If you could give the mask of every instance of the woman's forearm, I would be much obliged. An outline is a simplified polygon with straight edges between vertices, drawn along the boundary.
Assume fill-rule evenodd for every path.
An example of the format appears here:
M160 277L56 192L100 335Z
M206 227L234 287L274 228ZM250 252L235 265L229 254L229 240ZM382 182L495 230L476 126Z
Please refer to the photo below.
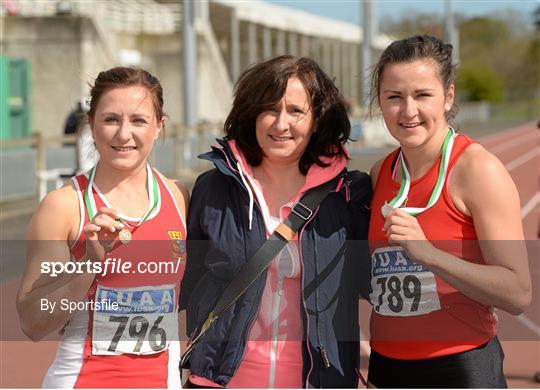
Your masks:
M425 265L435 274L465 295L474 300L487 306L492 306L506 311L514 315L520 315L530 303L531 297L531 288L529 283L521 278L517 272L499 265L477 264L459 258L434 247L426 256ZM526 252L520 254L526 256Z
M56 277L57 279L51 282L32 289L31 291L26 292L20 292L17 302L17 308L20 318L23 332L31 339L35 341L39 340L62 326L69 319L71 315L70 311L62 307L62 302L84 302L86 299L86 294L94 279L95 275L91 273L73 274L65 274L65 273Z

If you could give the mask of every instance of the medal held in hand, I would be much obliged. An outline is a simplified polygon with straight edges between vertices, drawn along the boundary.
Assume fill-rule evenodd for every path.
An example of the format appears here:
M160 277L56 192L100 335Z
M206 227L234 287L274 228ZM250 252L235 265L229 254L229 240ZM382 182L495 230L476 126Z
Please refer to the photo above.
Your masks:
M134 226L127 222L127 218L118 214L118 221L122 222L126 226L132 227L133 231L126 227L120 230L118 238L122 244L128 244L132 241L134 233L142 223L146 221L151 214L158 206L160 194L158 184L153 171L147 163L146 167L147 169L148 189L150 204L148 209L140 220ZM94 182L95 173L97 165L92 168L89 176L89 180L84 194L85 200L85 204L90 222L92 221L97 213L97 208L92 191L92 187Z
M413 216L420 214L434 205L441 195L446 176L451 153L453 146L454 140L457 135L454 130L450 127L445 137L442 149L442 154L438 177L435 185L429 200L425 207L401 207L401 210ZM389 203L385 203L381 208L381 213L385 219L395 208L400 208L404 203L407 198L410 189L411 181L410 176L401 150L400 152L398 160L402 168L402 180L400 188L397 194Z
M132 235L130 231L126 229L122 229L119 233L119 240L120 240L122 244L128 244L132 239Z

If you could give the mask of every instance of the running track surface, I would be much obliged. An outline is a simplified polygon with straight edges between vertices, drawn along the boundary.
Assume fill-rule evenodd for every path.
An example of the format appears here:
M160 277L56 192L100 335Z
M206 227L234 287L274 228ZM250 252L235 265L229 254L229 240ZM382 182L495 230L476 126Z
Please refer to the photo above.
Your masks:
M540 177L540 160L539 133L534 123L530 123L485 137L479 140L485 147L499 158L509 171L519 190L525 237L528 241L529 259L533 284L533 300L528 310L518 319L499 310L499 335L505 351L505 372L510 387L533 387L540 388L540 384L532 381L532 377L540 368L540 292L538 284L540 277L540 243L539 239L540 203L539 181ZM18 278L0 284L0 326L1 331L0 352L0 388L36 388L41 386L41 380L54 357L57 341L42 341L37 343L26 341L19 329L18 320L14 302L19 282ZM368 329L368 316L364 314L361 321L364 329ZM362 313L369 313L369 306L363 301L361 305ZM367 357L362 358L362 373L366 374Z

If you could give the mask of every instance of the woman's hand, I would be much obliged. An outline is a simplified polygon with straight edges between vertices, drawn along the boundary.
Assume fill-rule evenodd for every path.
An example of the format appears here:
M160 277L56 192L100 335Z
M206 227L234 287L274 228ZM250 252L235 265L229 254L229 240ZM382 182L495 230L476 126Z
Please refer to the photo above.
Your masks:
M83 229L87 239L86 242L86 253L87 259L94 261L102 261L107 253L111 250L114 244L118 239L118 235L120 231L124 226L117 218L117 211L107 207L101 207L91 222L86 225Z
M426 265L433 251L434 247L427 239L417 219L398 208L396 208L387 216L382 230L387 234L389 244L402 247L407 253L411 259L420 264Z

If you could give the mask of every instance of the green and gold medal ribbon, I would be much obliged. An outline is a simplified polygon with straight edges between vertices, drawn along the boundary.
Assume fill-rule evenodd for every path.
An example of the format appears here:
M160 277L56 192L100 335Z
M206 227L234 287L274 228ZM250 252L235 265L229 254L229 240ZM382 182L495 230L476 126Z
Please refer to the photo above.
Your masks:
M454 142L457 135L453 128L450 127L445 137L442 149L442 156L437 180L429 200L425 207L402 207L401 210L413 216L420 214L434 205L440 197L447 174L447 170ZM389 203L385 203L381 208L381 213L385 218L392 210L401 206L407 198L410 188L411 182L410 175L406 166L405 160L401 150L399 156L402 169L402 179L400 188L397 194Z
M148 163L146 165L148 181L148 187L150 206L144 215L134 227L136 228L146 221L151 214L158 206L160 199L160 193L157 181L153 171ZM97 208L94 197L92 193L92 189L97 165L91 169L89 176L87 187L86 187L84 196L85 200L85 204L89 219L92 222L97 212ZM130 242L132 238L132 233L127 229L122 229L119 234L120 241L125 244ZM130 225L126 221L127 218L118 214L120 221L126 225Z

